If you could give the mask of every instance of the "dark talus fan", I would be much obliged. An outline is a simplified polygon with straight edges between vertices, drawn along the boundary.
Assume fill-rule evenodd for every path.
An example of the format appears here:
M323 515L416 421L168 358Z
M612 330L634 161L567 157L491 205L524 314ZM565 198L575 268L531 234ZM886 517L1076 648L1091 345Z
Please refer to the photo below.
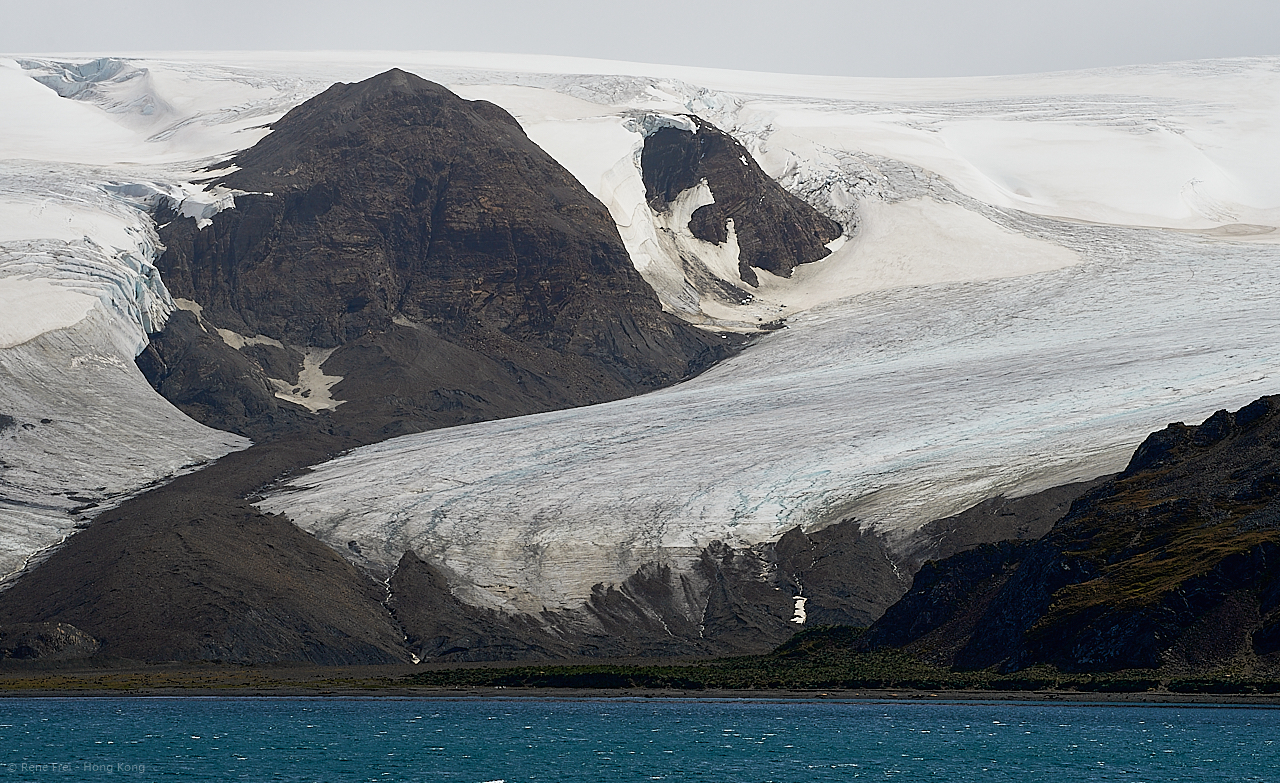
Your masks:
M97 646L89 651L105 658L137 660L215 660L253 663L290 662L326 665L407 662L401 633L382 606L385 590L332 550L282 517L261 514L240 497L290 466L323 458L326 452L312 444L292 443L287 449L273 444L234 453L206 468L136 497L103 514L40 565L0 594L0 636L31 624L65 624Z

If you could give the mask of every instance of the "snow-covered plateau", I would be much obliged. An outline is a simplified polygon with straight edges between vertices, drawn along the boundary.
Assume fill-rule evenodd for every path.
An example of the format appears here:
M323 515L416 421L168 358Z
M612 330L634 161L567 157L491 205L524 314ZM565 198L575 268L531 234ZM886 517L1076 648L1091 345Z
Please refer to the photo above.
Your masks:
M747 545L854 517L897 541L925 522L999 493L1014 495L1117 470L1146 433L1172 420L1195 420L1276 391L1280 247L1280 58L1241 59L997 78L891 80L773 75L528 56L409 53L179 54L113 58L35 56L0 61L0 409L20 423L0 432L0 569L8 571L73 528L80 496L99 503L247 443L193 423L152 392L130 360L174 305L154 271L155 238L144 207L161 199L204 221L233 206L235 194L201 192L198 170L256 142L284 111L336 81L356 81L395 66L504 107L609 209L636 266L670 311L708 328L745 332L782 318L787 328L761 335L742 353L675 387L615 403L406 436L354 451L310 472L261 502L384 577L408 548L446 570L459 596L476 605L531 612L579 606L597 583L617 584L651 561L683 568L711 540ZM648 206L637 162L645 133L694 113L734 135L783 186L853 230L831 244L832 254L783 278L757 269L758 287L736 280L736 240L713 246L688 232L688 213L715 194L689 190L690 202L658 215ZM746 289L746 301L726 301L697 286L693 268Z

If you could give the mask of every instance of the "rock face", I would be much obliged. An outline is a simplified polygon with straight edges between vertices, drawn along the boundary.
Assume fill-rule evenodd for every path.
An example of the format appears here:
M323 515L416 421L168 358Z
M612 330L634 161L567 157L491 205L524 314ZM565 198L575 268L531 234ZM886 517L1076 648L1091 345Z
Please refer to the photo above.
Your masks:
M869 624L907 588L893 558L876 536L863 533L852 520L807 535L795 528L777 541L739 549L717 542L705 548L689 573L677 573L668 565L648 564L618 586L598 585L584 608L531 615L505 613L464 604L452 592L444 572L407 551L390 580L390 609L405 632L410 651L424 660L463 661L596 657L656 657L752 653L770 650L809 624Z
M1110 670L1170 665L1193 670L1275 656L1280 650L1280 484L1274 459L1280 444L1280 398L1265 397L1236 412L1219 411L1199 426L1176 424L1152 435L1139 447L1125 471L1082 495L1047 535L1033 543L990 545L923 567L909 593L869 630L864 643L870 647L899 646L937 662L964 668L998 666L1009 672L1037 663L1051 663L1068 670Z
M262 364L244 352L235 350L225 343L215 330L207 328L196 313L182 310L172 313L163 332L151 335L149 344L135 361L154 388L188 415L206 425L258 438L314 428L316 416L303 408L279 398ZM293 369L293 383L297 383L296 368L287 367L278 372L287 378L286 371Z
M721 245L729 239L730 221L739 247L739 274L742 281L756 287L759 281L753 267L788 278L797 265L823 259L830 252L825 245L841 236L843 228L782 188L762 171L747 150L730 136L696 116L689 115L694 130L663 126L645 139L640 161L649 206L657 213L669 208L681 195L705 182L715 203L698 207L690 218L689 229L697 239Z
M20 623L0 627L0 660L8 659L22 661L58 661L80 659L91 657L99 651L100 645L96 639L73 626L61 623Z
M168 287L198 317L179 319L155 340L140 364L155 387L202 422L261 438L296 423L290 413L307 412L315 425L372 440L412 431L605 401L673 383L706 367L731 349L734 338L705 333L663 312L655 296L633 267L607 210L555 161L528 139L514 118L492 103L463 100L440 86L395 69L358 84L338 84L289 112L261 142L228 162L238 168L215 183L242 195L206 225L170 213L159 217L166 251L157 264ZM211 371L220 388L211 393L201 385Z

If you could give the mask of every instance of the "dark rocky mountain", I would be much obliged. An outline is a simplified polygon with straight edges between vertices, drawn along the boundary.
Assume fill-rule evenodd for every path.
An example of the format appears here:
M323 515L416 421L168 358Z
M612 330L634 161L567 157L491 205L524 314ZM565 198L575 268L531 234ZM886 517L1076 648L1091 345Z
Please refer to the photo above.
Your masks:
M1195 671L1229 664L1280 663L1280 467L1280 397L1264 397L1234 413L1220 411L1198 426L1173 424L1145 439L1124 472L1083 494L1049 533L1035 542L991 544L921 568L909 593L868 630L864 643L868 648L900 647L936 663L972 670L995 666L1009 672L1044 662L1072 671L1103 671L1164 666Z
M397 69L356 84L338 84L287 113L261 142L228 162L237 168L215 184L245 193L206 226L169 212L158 217L166 250L157 265L173 296L197 303L200 313L177 316L138 361L156 389L198 420L259 439L303 427L354 436L367 442L407 432L617 399L679 381L727 354L739 340L701 331L662 311L655 295L636 272L606 208L526 136L515 119L493 103L463 100L444 88ZM317 372L341 378L319 416L276 395L321 395L312 383ZM317 366L305 377L308 351Z
M755 287L759 282L753 267L789 278L797 265L818 260L830 254L825 245L841 236L843 228L782 188L762 171L749 152L735 139L699 117L687 115L697 128L693 131L672 127L663 127L646 137L640 159L648 203L655 212L662 212L683 193L705 180L715 202L694 210L688 227L694 236L704 241L720 244L728 240L728 223L731 219L740 249L739 271L741 280Z

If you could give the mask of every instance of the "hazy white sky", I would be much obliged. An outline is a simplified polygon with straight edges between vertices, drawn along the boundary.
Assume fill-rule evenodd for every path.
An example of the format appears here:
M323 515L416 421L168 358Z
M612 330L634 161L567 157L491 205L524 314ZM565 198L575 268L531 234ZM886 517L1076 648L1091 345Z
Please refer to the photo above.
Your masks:
M1204 58L1280 54L1280 0L827 0L633 0L261 0L0 0L0 53L98 52L261 49L364 49L484 51L553 54L777 72L879 76L987 75Z

